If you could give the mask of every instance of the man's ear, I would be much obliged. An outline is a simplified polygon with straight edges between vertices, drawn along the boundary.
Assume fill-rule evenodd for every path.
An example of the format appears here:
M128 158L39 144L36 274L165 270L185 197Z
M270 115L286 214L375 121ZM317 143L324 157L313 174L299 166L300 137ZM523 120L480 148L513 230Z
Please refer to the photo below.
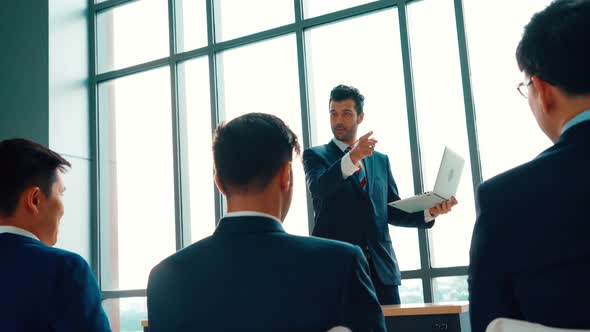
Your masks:
M217 171L215 171L214 174L214 180L217 187L220 192L225 196L227 196L226 192L221 183L220 179L219 179Z
M357 124L361 124L364 118L364 112L362 112L358 115L357 120Z
M292 172L292 161L288 161L282 168L280 172L280 183L281 191L286 191L290 189L292 178L291 176Z
M21 198L22 202L20 203L23 204L26 210L36 214L39 212L39 206L41 198L42 193L40 188L36 186L29 187L22 193Z
M555 104L556 100L555 87L545 81L541 79L537 76L533 76L531 79L532 83L537 91L537 96L542 107L542 112L547 113L553 113Z

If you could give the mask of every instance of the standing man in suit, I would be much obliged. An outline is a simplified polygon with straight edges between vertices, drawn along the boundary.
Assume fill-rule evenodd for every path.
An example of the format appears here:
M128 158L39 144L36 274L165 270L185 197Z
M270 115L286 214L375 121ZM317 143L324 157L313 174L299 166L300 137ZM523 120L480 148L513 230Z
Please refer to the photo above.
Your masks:
M503 317L525 320L559 328L590 329L590 316L587 311L590 289L588 281L590 273L590 202L590 41L590 0L558 0L533 16L525 30L516 52L517 61L525 79L519 86L519 91L525 97L539 126L554 144L535 159L480 184L477 197L477 220L473 232L469 273L470 309L473 332L482 332L493 319Z
M334 137L330 143L305 150L303 158L308 189L311 193L315 212L315 224L313 235L347 242L361 247L369 262L371 277L381 304L399 304L400 300L398 287L401 283L401 274L389 235L388 224L407 227L430 228L434 225L434 217L449 212L457 202L454 197L450 200L423 212L409 214L389 206L388 203L400 199L387 156L375 151L377 140L371 137L374 133L370 132L357 139L357 130L364 118L364 98L356 88L340 84L331 91L329 102L330 112L330 121Z
M322 239L294 236L286 233L281 225L289 210L293 191L292 156L300 151L297 136L278 118L268 114L250 113L218 126L213 145L216 184L227 200L227 213L220 221L214 234L171 256L156 266L151 272L148 287L148 313L151 332L172 331L325 331L337 325L344 325L355 331L385 331L384 318L368 274L368 266L360 249L345 243Z
M76 254L52 247L57 241L59 224L64 212L62 197L65 190L62 174L71 164L54 152L36 143L22 139L0 141L0 307L0 331L13 331L17 332L34 331L42 332L77 331L100 332L111 331L108 320L101 305L101 295L93 273L84 259Z

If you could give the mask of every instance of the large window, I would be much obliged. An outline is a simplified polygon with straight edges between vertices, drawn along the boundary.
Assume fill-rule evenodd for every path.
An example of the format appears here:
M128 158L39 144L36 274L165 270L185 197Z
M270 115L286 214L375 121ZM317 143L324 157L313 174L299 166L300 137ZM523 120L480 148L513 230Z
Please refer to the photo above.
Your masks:
M204 0L101 0L92 5L92 101L96 116L94 160L98 160L95 185L98 230L93 264L97 271L107 310L115 331L141 331L139 321L146 318L145 293L149 272L161 259L213 233L217 221L225 214L223 197L214 187L211 147L213 130L218 124L249 112L267 112L281 117L299 137L303 148L328 143L332 136L329 121L328 100L330 89L339 84L355 85L366 96L366 116L359 134L373 130L379 142L378 150L388 155L402 198L432 188L445 144L466 158L466 165L457 195L460 203L451 214L439 218L431 231L394 227L389 228L404 278L400 293L404 303L467 299L466 278L469 246L475 214L473 194L479 182L530 159L550 144L537 128L526 103L514 89L521 78L513 55L523 27L532 15L550 1L511 3L508 11L502 5L471 0L328 1L314 0L239 1ZM292 207L284 225L288 232L308 236L313 212L306 191L301 161L294 160L295 189Z
M178 95L180 114L184 114L185 126L180 123L186 134L186 147L185 152L188 156L188 178L190 201L189 209L191 244L213 233L215 224L215 204L214 185L212 178L214 172L212 168L213 162L213 154L209 153L212 143L210 93L208 74L208 57L200 57L178 64Z
M108 154L102 157L108 159L108 165L100 175L108 181L108 214L101 222L102 257L102 289L107 290L145 289L148 274L152 267L175 250L174 221L175 216L174 201L174 182L170 100L170 80L168 68L160 68L101 83L98 87L99 111L104 116L107 123L103 128L106 132Z
M453 0L424 0L408 7L408 16L417 113L423 165L425 190L432 190L435 182L444 148L448 146L465 158L466 162L457 195L461 203L449 214L438 218L436 227L431 229L432 247L432 264L437 267L463 266L468 264L468 253L471 237L466 235L472 227L475 216L472 181L462 88L458 47L453 47L457 39Z
M167 2L159 0L143 0L121 6L99 13L96 18L97 71L100 73L123 68L168 56L168 25Z
M524 80L524 76L518 69L515 56L516 47L528 22L533 14L547 6L552 0L528 1L516 1L484 2L477 0L464 0L465 16L471 68L474 99L478 124L480 154L482 161L483 178L489 178L522 163L532 160L551 143L538 127L526 100L516 91L516 85ZM510 10L506 10L505 5L509 5Z

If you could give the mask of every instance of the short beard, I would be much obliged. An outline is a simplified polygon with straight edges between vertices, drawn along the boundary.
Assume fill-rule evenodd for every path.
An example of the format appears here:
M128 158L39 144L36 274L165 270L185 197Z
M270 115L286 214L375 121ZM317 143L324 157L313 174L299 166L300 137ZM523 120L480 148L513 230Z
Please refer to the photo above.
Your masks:
M345 132L344 137L340 138L337 136L336 131L334 128L332 128L333 136L337 139L343 142L347 142L353 140L354 140L356 133L356 128L351 128Z

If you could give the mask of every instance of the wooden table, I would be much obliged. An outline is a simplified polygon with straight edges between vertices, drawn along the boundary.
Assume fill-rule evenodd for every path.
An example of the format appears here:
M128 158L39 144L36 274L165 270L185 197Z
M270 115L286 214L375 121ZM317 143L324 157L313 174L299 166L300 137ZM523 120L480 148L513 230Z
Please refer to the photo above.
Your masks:
M450 302L446 303L428 303L418 304L390 305L382 306L388 331L394 332L431 332L445 331L450 332L469 332L471 331L468 313L468 302ZM148 320L141 321L144 332L148 332Z
M455 332L471 332L468 309L468 302L449 302L447 303L429 303L398 305L392 305L382 306L388 331L418 332L436 332L440 331Z

